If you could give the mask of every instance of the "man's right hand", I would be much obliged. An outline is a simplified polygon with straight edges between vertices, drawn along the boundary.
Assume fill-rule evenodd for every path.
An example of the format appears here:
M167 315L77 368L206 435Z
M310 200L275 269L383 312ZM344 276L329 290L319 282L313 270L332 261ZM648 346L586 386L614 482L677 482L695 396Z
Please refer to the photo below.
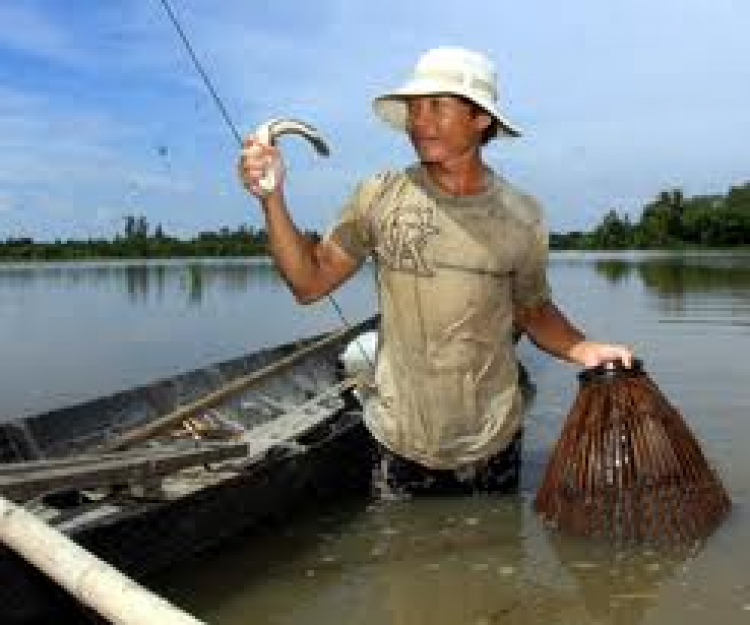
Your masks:
M259 141L255 135L250 135L244 140L238 163L238 174L245 189L260 199L277 192L282 188L285 176L285 169L283 160L280 150L275 146L265 144ZM270 171L273 182L273 190L263 186L263 180Z

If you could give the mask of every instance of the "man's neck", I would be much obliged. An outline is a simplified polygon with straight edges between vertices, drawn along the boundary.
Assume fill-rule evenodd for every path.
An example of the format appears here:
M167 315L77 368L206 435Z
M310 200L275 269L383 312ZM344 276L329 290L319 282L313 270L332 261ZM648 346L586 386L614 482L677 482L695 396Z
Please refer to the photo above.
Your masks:
M488 184L487 168L479 157L448 163L422 163L423 167L431 179L442 191L455 196L475 195L486 191Z

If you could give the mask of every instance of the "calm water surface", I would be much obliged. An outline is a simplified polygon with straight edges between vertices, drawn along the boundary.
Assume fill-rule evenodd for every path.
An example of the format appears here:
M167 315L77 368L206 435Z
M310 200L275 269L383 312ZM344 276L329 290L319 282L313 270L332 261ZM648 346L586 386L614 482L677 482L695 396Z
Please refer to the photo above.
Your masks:
M539 389L528 415L522 492L517 497L438 499L346 505L294 520L274 533L238 543L148 583L210 624L312 625L332 622L371 625L486 625L498 623L729 624L750 622L750 517L747 510L750 470L746 442L750 437L750 377L745 355L750 351L750 254L554 254L549 275L559 304L593 336L631 343L662 390L681 410L720 473L735 504L731 516L707 542L684 553L669 554L643 549L625 551L549 534L535 517L530 505L543 467L576 391L575 368L543 356L526 343L520 347ZM3 347L0 416L34 412L170 374L337 325L334 310L325 302L310 308L297 307L266 262L176 262L141 265L118 264L0 267L0 335ZM375 306L371 276L365 274L336 296L351 319L365 317Z

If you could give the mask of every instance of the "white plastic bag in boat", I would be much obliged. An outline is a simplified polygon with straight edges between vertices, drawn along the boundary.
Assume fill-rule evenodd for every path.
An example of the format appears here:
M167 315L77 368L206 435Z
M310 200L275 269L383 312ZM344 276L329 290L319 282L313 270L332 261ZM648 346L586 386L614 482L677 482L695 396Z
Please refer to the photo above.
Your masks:
M347 375L366 379L372 376L377 351L378 341L378 332L374 330L363 333L354 338L346 347L341 356L341 360Z

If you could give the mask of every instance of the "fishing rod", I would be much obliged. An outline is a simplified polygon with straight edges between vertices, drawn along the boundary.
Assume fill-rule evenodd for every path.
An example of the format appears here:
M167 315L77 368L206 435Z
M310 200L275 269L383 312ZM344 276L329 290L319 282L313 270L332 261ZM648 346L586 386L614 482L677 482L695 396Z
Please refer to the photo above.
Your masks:
M217 91L194 50L171 5L169 0L159 0L183 44L196 70L210 94L226 125L234 137L238 146L242 149L243 143L242 136L234 123ZM337 314L344 327L350 329L351 325L333 294L326 294L327 299ZM358 339L354 338L369 367L373 368L374 364Z

